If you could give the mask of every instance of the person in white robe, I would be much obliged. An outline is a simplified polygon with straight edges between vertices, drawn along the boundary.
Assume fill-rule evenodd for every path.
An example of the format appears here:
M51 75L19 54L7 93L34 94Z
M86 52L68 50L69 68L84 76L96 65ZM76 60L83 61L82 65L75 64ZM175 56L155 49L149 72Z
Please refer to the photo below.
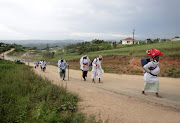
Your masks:
M89 64L90 60L87 55L83 55L85 56L81 57L80 62L80 68L82 71L82 76L84 80L85 82L86 80L87 74L89 70Z
M68 65L64 59L62 57L58 62L58 71L60 75L61 80L64 80L65 82L65 78L66 68Z
M45 72L46 66L46 60L45 62L43 58L43 62L42 60L41 65L43 72Z
M96 83L95 82L95 78L98 78L99 80L99 84L101 81L102 73L104 73L104 71L101 66L101 62L103 58L100 54L99 57L94 59L92 63L92 71L91 72L92 82Z
M39 62L39 64L42 71L42 65L41 67L42 61L41 59Z
M161 98L163 97L159 96L159 81L157 75L158 75L160 71L159 64L159 56L164 54L160 53L162 52L156 49L152 49L147 51L146 52L149 56L150 54L153 59L153 61L149 62L145 65L143 67L145 72L144 75L145 84L144 82L144 88L142 92L142 94L145 94L146 95L145 91L146 92L152 92L156 93L156 96L160 98Z
M33 62L35 68L36 70L37 63L38 62Z

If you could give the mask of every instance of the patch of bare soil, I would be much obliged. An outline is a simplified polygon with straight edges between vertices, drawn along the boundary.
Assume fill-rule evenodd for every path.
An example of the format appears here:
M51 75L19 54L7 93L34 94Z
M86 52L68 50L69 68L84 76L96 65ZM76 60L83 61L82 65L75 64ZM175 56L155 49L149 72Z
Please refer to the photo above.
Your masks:
M141 65L141 59L144 57L132 57L118 56L116 57L105 57L102 62L102 66L106 73L126 74L137 75L143 75L143 69ZM159 75L157 76L166 77L172 77L179 78L180 76L180 58L176 57L161 57L160 60L160 65L161 71ZM70 60L72 61L67 61L71 68L74 69L79 70L79 60Z

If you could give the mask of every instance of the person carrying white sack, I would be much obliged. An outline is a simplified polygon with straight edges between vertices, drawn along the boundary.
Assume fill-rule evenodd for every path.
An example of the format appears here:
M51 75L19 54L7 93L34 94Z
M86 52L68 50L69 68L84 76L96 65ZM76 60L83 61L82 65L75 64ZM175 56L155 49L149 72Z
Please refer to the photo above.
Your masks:
M145 72L144 77L145 82L144 84L144 88L142 92L142 94L145 94L145 92L155 92L157 97L162 98L158 93L159 93L159 81L157 76L160 71L159 64L159 56L162 55L163 55L161 51L153 48L154 49L148 50L146 51L147 55L150 55L153 59L153 61L149 62L145 65L143 67Z
M92 71L91 72L92 82L96 83L95 82L95 77L98 78L99 78L99 84L101 82L100 79L101 81L102 73L104 73L104 71L101 66L101 62L103 58L100 54L99 57L94 59L92 63Z
M84 79L85 82L86 80L85 76L86 78L87 76L87 74L89 70L89 64L90 60L87 55L83 55L85 56L81 57L80 62L80 68L82 71L82 76Z

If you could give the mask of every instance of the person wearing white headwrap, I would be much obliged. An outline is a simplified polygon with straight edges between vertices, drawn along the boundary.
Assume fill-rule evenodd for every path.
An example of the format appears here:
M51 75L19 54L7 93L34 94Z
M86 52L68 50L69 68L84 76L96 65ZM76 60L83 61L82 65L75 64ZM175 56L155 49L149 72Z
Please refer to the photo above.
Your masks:
M99 57L94 59L92 63L92 71L91 72L92 82L95 82L95 78L99 78L99 84L102 76L102 73L104 73L104 71L101 66L101 62L103 58L100 54Z
M87 74L89 70L89 64L90 60L87 55L83 55L85 56L81 57L80 62L80 68L82 71L82 76L84 79L85 82L86 80L85 76L86 78L87 76Z

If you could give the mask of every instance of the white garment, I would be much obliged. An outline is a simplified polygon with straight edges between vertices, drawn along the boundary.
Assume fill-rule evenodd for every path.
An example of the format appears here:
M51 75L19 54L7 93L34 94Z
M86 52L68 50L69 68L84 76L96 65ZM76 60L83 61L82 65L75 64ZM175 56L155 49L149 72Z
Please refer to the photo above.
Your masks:
M62 72L63 68L66 72L66 66L68 65L64 59L62 63L60 59L58 62L58 72Z
M143 66L145 67L143 67L145 71L144 78L144 80L149 83L153 83L158 82L158 80L157 76L154 76L149 73L153 73L152 74L154 73L156 75L160 72L159 63L160 62L154 62L152 61L150 62ZM155 70L149 70L149 69L151 67Z
M38 64L36 62L32 62L34 63L34 67L35 66Z
M87 59L83 59L83 56L80 60L80 69L84 71L88 71L89 69L89 64L90 60L87 56ZM86 65L82 64L84 63L89 63Z
M92 63L92 67L91 76L93 78L98 77L96 78L101 78L102 77L102 73L104 73L104 71L101 66L101 60L100 62L99 58L95 58Z
M42 62L43 61L39 61L40 67L42 63Z
M41 67L44 68L46 64L46 61L42 61L41 63Z

